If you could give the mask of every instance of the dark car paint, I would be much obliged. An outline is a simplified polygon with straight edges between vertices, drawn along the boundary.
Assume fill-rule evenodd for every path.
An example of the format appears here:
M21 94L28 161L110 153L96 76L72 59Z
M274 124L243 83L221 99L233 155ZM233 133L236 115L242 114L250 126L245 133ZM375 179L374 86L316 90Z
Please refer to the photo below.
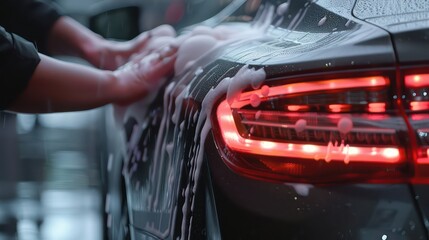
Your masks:
M208 159L213 178L217 206L219 210L219 219L224 239L382 239L383 235L387 235L387 239L425 239L426 235L419 214L415 209L414 201L407 184L353 184L317 186L310 187L308 196L300 194L290 185L283 183L272 183L244 178L232 172L218 158L209 156ZM211 146L207 151L216 151L215 147Z
M354 15L359 18L386 30L391 34L399 63L404 64L427 62L429 59L429 54L424 50L429 48L429 5L425 0L405 1L388 1L366 0L358 0L353 11Z
M159 175L158 181L145 186L150 188L161 182L160 197L164 199L165 207L150 211L131 210L132 235L137 239L175 239L181 235L182 207L189 204L182 193L190 181L189 175L192 158L188 151L194 147L195 123L192 118L200 109L200 105L210 88L217 85L224 77L233 76L243 64L264 68L267 73L267 81L285 76L304 76L316 73L323 76L339 70L351 75L353 71L386 72L395 72L397 63L395 49L400 61L415 62L426 60L421 54L401 54L403 47L398 42L396 34L391 41L391 33L366 19L360 20L352 15L354 1L321 1L308 5L303 1L293 1L289 13L292 17L284 21L280 27L269 30L267 35L276 36L272 39L253 40L241 45L231 45L206 57L207 64L203 69L212 75L204 74L194 78L190 73L183 82L190 84L192 94L182 104L181 120L187 127L185 132L178 131L178 127L170 123L160 133L160 126L169 104L173 103L180 91L173 92L165 99L161 93L151 106L144 123L129 118L125 128L129 141L137 126L144 126L136 132L139 138L137 148L128 150L126 163L137 162L135 174L125 181L129 205L143 200L133 196L136 181L145 182L151 174ZM422 185L412 187L407 184L348 184L314 185L309 188L308 195L300 195L292 185L262 181L236 174L224 164L211 134L206 141L203 175L198 179L200 183L195 196L195 210L185 219L191 227L191 239L215 239L220 233L223 239L313 239L383 239L383 235L390 239L428 239L425 221L428 211L425 203L429 196L424 194L427 187ZM168 142L174 142L174 161L169 163L175 170L175 179L169 184L165 168L159 167L157 173L149 172L150 167L160 160L155 158L153 151L159 138L166 138ZM137 161L132 158L148 153L147 161ZM327 15L326 23L318 27L319 20ZM164 155L163 163L169 162L168 156ZM166 232L170 227L174 227L174 231ZM283 28L296 30L287 32ZM194 72L197 66L187 72ZM421 216L420 208L426 214ZM355 8L353 15L358 15ZM134 166L128 165L129 170Z

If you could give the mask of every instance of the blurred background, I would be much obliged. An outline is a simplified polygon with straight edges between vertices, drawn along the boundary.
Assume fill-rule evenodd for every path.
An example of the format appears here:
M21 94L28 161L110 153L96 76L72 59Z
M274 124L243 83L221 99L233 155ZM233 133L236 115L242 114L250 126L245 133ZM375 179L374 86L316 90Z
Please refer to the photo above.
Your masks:
M64 240L68 239L95 240L103 239L103 210L104 199L102 192L102 177L100 173L100 162L106 158L106 152L103 147L104 108L82 112L35 115L0 112L0 240L12 239L27 240L47 239ZM104 0L61 0L56 2L66 15L71 16L87 26L92 14L88 7ZM82 61L78 59L66 59L72 61Z
M101 179L99 168L99 162L103 157L103 152L100 145L100 130L97 122L101 122L101 109L86 112L38 115L29 115L0 113L1 122L0 135L0 239L102 239L102 209Z
M104 207L105 199L103 193L104 169L109 158L109 151L105 147L105 126L106 116L104 107L90 111L35 115L0 112L0 240L13 239L26 240L49 239L62 240L70 239L91 240L103 239L103 229L105 225ZM201 0L50 0L57 4L64 14L72 17L104 37L121 40L130 39L142 32L164 23L172 24L176 29L202 21L213 15L223 6L232 0L207 1ZM65 60L88 64L80 59L56 57Z

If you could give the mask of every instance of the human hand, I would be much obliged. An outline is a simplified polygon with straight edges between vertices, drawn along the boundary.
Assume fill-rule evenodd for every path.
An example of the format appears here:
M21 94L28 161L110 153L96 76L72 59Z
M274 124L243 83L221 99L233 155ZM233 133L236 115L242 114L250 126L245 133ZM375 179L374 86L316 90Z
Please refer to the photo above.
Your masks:
M85 59L95 66L101 69L114 70L121 66L129 61L131 57L137 54L142 53L148 54L155 50L172 42L176 34L175 30L170 25L162 25L149 31L143 32L138 36L131 40L122 42L99 38L97 42L89 45L85 51Z
M132 60L118 69L114 71L114 75L116 78L116 97L114 101L116 104L125 105L133 102L147 95L151 91L156 91L163 82L161 81L173 73L174 65L175 60L176 60L177 46L173 45L169 45L160 49L147 54L143 53L134 56Z

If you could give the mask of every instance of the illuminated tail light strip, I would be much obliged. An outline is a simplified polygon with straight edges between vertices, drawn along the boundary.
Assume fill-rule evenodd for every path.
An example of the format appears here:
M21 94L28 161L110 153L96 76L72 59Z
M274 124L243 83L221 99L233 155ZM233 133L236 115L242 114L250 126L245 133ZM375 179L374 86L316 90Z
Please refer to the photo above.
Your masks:
M427 114L429 111L429 74L408 74L410 75L405 75L404 80L405 84L406 108L410 114L409 120L416 134L417 142L418 145L415 151L417 152L416 163L419 165L429 165L429 129L427 128L429 125L429 114Z
M352 89L370 87L384 87L388 85L389 81L386 77L379 76L367 77L348 79L341 79L329 80L313 82L305 82L289 84L284 85L280 86L270 87L268 97L283 95L288 94L295 94L309 92L325 91L343 89ZM246 100L250 100L252 95L256 94L262 96L261 90L249 91L251 92L242 93L241 97L241 101L234 103L232 107L241 107L242 105L249 104Z
M410 88L415 88L428 87L429 85L429 74L413 74L411 75L406 75L405 78L405 85Z
M408 127L403 115L398 114L396 103L392 101L393 97L389 78L381 76L331 79L318 81L301 80L297 82L269 87L264 86L260 89L242 93L234 102L221 101L217 107L213 128L219 147L224 154L225 163L239 173L260 178L294 182L335 182L346 180L384 181L388 179L396 181L408 177L410 173L410 164L407 159L405 147L408 137Z
M219 106L217 112L220 117L221 126L220 126L222 135L228 147L236 151L253 154L268 156L299 158L330 161L342 161L346 163L353 162L372 162L397 163L401 161L399 149L394 147L357 147L341 144L329 142L327 146L323 146L312 144L301 144L280 142L248 139L242 137L238 131L229 104L224 100ZM384 130L390 133L395 130ZM330 128L329 130L338 130Z
M396 128L353 126L353 121L343 115L361 104L368 113L385 113L387 105L376 97L374 102L367 101L363 103L337 103L327 104L325 114L326 124L319 122L316 118L316 123L308 124L305 115L300 118L294 118L281 111L266 111L261 107L255 106L249 107L255 95L261 98L261 102L268 102L274 99L281 99L297 95L301 98L314 93L331 93L335 95L340 91L344 93L358 89L371 92L371 90L386 89L389 85L389 78L382 76L374 76L370 77L336 79L310 82L301 82L271 87L268 94L263 94L262 90L256 90L242 93L240 100L229 105L226 100L220 103L217 109L217 119L222 137L228 147L234 151L255 155L299 159L333 161L348 163L372 163L395 164L404 162L404 150L396 144L391 142L377 145L371 144L358 144L348 143L350 139L346 138L347 135L358 134L366 134L365 138L373 138L378 134L383 134L389 138L396 137ZM327 131L334 135L344 137L343 140L334 138L323 143L306 140L300 141L298 136L303 130L313 136L316 132ZM299 114L311 111L311 106L303 104L291 104L283 107L283 111ZM279 134L271 133L259 135L252 133L254 127L264 127L261 132L278 131L290 129L292 137L280 139ZM248 119L252 114L256 116L252 119ZM295 119L290 122L286 119Z

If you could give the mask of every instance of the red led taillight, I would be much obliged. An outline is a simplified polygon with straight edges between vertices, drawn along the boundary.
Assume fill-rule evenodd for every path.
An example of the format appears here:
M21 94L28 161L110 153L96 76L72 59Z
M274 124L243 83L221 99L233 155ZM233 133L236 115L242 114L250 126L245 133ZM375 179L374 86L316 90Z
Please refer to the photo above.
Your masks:
M215 132L219 135L217 143L224 146L225 152L224 159L228 166L242 174L263 178L300 182L326 182L362 179L370 180L391 179L400 179L410 174L409 163L406 159L404 139L408 138L407 125L402 117L396 113L395 106L390 93L390 79L384 76L371 76L367 77L339 78L316 81L304 81L284 84L263 89L244 92L238 100L230 104L225 99L217 106Z
M417 166L416 169L416 173L417 179L427 176L429 172L429 74L425 73L413 73L411 74L405 74L404 78L405 86L403 97L405 99L404 103L410 125L413 131L414 136L416 140L415 146L413 146L413 153L414 151Z
M411 111L429 111L429 74L411 74L405 76L406 95L408 102L408 106Z

